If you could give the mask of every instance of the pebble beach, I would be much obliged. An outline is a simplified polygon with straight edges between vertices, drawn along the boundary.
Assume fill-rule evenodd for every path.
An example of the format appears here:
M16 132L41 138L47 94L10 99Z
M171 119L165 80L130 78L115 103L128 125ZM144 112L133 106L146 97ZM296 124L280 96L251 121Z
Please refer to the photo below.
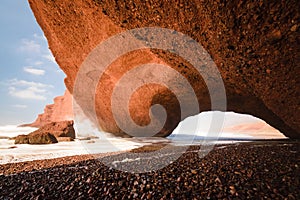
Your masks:
M280 141L266 141L220 145L214 146L213 150L203 157L199 156L200 145L190 146L177 160L170 162L171 152L180 152L182 147L174 146L167 148L163 151L158 151L164 144L156 144L139 148L125 152L112 153L108 154L72 156L52 159L5 164L0 166L0 199L300 199L300 170L299 141L284 140ZM157 165L156 159L137 159L140 153L159 152L159 162L166 164L163 168L143 173L133 173L122 170L122 165L127 169L143 166L150 169L152 165ZM112 163L111 167L103 163ZM128 162L123 162L125 157Z

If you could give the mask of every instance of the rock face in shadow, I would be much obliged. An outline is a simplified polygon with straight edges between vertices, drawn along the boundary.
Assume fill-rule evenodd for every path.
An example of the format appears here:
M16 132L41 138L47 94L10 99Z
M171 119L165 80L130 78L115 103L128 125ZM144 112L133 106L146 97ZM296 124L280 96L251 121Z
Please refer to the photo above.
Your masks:
M72 96L69 92L70 91L66 90L63 96L59 96L55 98L54 99L54 103L49 105L45 105L44 113L38 115L37 119L32 123L23 125L21 126L41 127L52 122L58 122L68 120L73 120Z
M58 142L54 135L50 133L46 132L42 132L44 133L37 133L26 135L21 135L17 136L15 140L15 144L51 144L56 143Z
M76 137L74 128L73 127L73 121L63 121L61 122L54 122L47 124L43 126L37 130L27 135L20 135L15 138L15 144L50 144L60 142L74 141L75 137Z
M192 0L181 3L175 0L164 2L157 0L151 0L144 3L135 0L126 2L89 0L71 1L29 0L32 9L48 40L50 48L60 67L66 74L65 84L72 94L77 73L81 65L88 55L99 43L116 34L129 29L143 27L160 27L172 29L183 33L191 37L203 46L209 53L219 69L225 85L227 97L227 110L242 113L246 113L261 118L290 138L300 138L299 97L300 92L299 41L299 1L295 0L287 2L245 2L235 0L227 2L211 0L207 1L200 1ZM126 136L123 130L116 124L111 107L111 96L116 85L123 75L135 66L147 63L158 63L167 65L179 72L192 86L197 96L201 111L211 110L210 98L206 85L190 64L181 58L173 55L169 52L157 50L140 50L122 56L113 62L100 80L96 90L95 98L97 119L103 130L122 136ZM174 93L163 86L154 84L139 88L133 95L129 103L130 114L134 122L141 126L146 125L150 122L149 110L151 105L158 104L165 106L168 115L164 128L155 136L168 136L184 116L181 115L179 103ZM171 83L179 84L177 78L164 73L165 78ZM86 115L90 116L90 109L83 103L79 103ZM115 114L122 117L122 106ZM100 78L88 73L90 79ZM153 74L161 75L159 71L154 71ZM197 114L190 110L189 115ZM119 93L119 97L123 98L123 94ZM136 74L137 79L142 74Z

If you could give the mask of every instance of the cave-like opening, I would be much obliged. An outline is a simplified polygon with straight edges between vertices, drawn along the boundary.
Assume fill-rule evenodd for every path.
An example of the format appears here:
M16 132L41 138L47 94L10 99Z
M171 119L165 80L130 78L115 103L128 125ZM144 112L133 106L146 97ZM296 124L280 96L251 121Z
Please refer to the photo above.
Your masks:
M242 141L261 140L286 139L286 137L279 131L275 128L271 126L263 120L248 114L243 114L232 112L219 112L215 111L213 112L203 112L197 115L189 117L180 122L177 127L169 137L171 138L179 134L183 137L188 136L195 136L195 139L201 139L206 138L214 140L244 140ZM219 116L215 121L214 116ZM196 132L195 130L194 126L197 126ZM215 126L218 126L216 130Z

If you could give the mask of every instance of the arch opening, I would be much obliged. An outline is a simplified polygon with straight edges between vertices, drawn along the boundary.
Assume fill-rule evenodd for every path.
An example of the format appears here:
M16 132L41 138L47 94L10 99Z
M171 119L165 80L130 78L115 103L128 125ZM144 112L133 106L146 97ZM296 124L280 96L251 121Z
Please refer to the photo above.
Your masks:
M208 111L210 112L203 112L197 115L189 117L180 122L176 128L168 138L172 138L179 135L184 139L184 137L193 136L195 139L195 141L204 139L207 140L230 141L247 141L288 139L285 135L275 128L270 125L262 119L247 114L243 114L232 112ZM217 121L212 121L212 114L224 114L223 126L219 133L215 133L211 132L211 127L213 127ZM189 127L197 125L197 129L196 134L189 130Z

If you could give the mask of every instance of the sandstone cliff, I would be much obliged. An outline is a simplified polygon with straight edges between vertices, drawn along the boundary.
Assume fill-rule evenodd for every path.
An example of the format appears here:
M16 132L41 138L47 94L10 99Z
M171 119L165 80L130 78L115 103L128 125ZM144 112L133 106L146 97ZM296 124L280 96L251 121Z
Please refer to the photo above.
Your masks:
M45 105L44 113L38 115L37 119L32 123L30 124L26 124L26 126L39 127L41 127L47 124L54 122L59 122L67 120L73 120L73 114L72 99L72 95L66 90L63 96L59 96L55 98L54 99L54 103L49 105Z
M300 138L299 97L300 92L299 41L299 1L293 0L288 2L274 1L267 2L259 1L223 1L219 0L199 1L194 0L181 2L174 0L169 1L153 0L142 2L133 0L125 2L105 0L104 1L92 0L67 1L63 0L29 0L32 9L48 40L51 49L59 65L67 76L65 82L68 89L73 92L76 75L81 65L93 48L109 37L128 29L143 27L160 27L172 29L186 34L201 44L208 52L216 64L224 81L227 97L227 110L232 111L251 114L262 119L289 137L294 138ZM180 73L191 85L195 91L198 99L201 111L211 110L210 100L207 88L200 75L195 73L191 65L180 57L173 55L169 52L156 50L143 50L130 53L119 58L113 63L98 84L95 98L98 121L103 129L118 135L126 135L123 130L119 128L114 118L110 104L114 87L124 74L135 66L152 62L168 65ZM167 136L185 116L181 116L178 101L172 92L162 86L152 84L141 88L132 95L129 106L132 119L141 126L149 124L150 119L149 112L150 106L157 103L165 106L168 116L163 129L156 136ZM153 75L162 76L176 86L180 85L177 78L167 74L162 74L158 71L152 71ZM90 111L84 101L78 102L89 117ZM123 116L122 107L119 107L116 116ZM190 115L197 114L191 109ZM118 94L121 99L125 94ZM86 75L93 79L91 74Z

